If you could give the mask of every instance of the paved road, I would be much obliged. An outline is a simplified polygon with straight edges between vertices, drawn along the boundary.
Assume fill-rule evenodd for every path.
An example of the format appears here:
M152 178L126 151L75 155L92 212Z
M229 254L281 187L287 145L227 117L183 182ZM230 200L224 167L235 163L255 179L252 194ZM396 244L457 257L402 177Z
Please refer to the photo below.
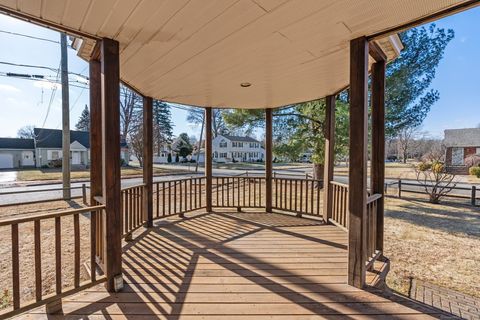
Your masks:
M42 191L40 190L57 189L62 188L62 184L49 184L47 185L41 185L19 186L0 189L0 205L11 204L22 202L31 202L54 199L58 199L62 197L62 190L52 191ZM311 168L307 167L295 167L284 169L285 168L273 169L277 176L289 177L293 176L304 177L306 173L311 173ZM196 174L191 166L192 173L171 175L154 177L154 181L164 181L173 180L186 177L203 175L203 168ZM245 170L225 169L213 169L213 175L232 176L245 174ZM467 183L458 183L457 187L467 188L470 190L456 190L452 193L465 196L470 196L472 185ZM127 187L142 183L142 178L128 178L122 180L121 187ZM72 187L76 187L77 189L72 190L72 196L82 196L82 191L81 189L82 183L72 183ZM348 183L348 176L336 176L334 180L343 183ZM423 191L422 186L405 186L406 189L417 191ZM249 175L263 175L263 170L249 170ZM2 193L11 192L17 192L19 191L34 191L34 192L14 194L2 195ZM397 182L399 180L387 179L386 182L389 183ZM397 184L388 187L397 190ZM415 183L415 181L403 180L407 182ZM89 186L88 182L84 183ZM169 168L173 170L174 168Z

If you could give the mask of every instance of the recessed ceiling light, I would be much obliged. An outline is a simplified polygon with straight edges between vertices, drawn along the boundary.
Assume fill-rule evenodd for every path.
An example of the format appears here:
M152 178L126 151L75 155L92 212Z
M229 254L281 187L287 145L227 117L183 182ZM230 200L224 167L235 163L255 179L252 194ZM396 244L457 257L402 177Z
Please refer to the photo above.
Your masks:
M251 85L251 83L245 82L243 83L241 83L240 86L244 88L252 86Z

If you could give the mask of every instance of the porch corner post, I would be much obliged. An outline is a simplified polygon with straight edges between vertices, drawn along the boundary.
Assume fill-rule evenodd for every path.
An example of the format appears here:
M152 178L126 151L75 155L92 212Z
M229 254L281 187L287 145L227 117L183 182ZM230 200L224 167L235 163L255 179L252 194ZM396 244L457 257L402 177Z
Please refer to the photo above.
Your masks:
M350 41L350 120L349 147L350 151L349 158L349 219L348 264L348 284L361 289L365 284L366 241L367 173L367 131L368 133L367 125L368 107L367 103L368 93L368 40L364 37L354 39Z
M96 202L95 197L102 196L102 134L102 105L101 82L101 65L99 59L93 59L89 61L89 75L90 105L90 205L93 206Z
M145 186L144 189L144 218L146 222L146 227L153 227L153 98L144 96L143 99L143 182Z
M213 153L212 146L212 111L211 107L206 107L205 110L205 166L206 188L206 212L212 212L212 151Z
M385 59L372 64L372 91L371 95L372 111L372 148L371 171L371 184L372 194L380 194L383 196L377 201L376 234L376 249L383 252L384 236L384 204L385 156L385 74L386 64Z
M272 109L265 109L265 119L266 123L265 130L265 176L266 186L265 209L267 213L271 213L272 211L273 188L272 187L272 176L273 156L272 152L273 138L272 139L273 131L273 115Z
M327 224L332 217L333 203L333 187L331 183L334 178L334 166L335 154L334 150L335 146L335 115L336 99L335 95L330 95L326 97L326 106L325 129L325 152L324 175L323 188L324 192L323 211L323 218Z
M103 170L102 175L103 199L105 207L105 222L104 226L105 244L105 272L107 280L106 287L109 292L119 291L123 285L121 277L122 269L122 235L121 202L120 145L120 117L119 98L120 94L119 61L119 46L118 42L104 37L101 41L102 104L102 166Z

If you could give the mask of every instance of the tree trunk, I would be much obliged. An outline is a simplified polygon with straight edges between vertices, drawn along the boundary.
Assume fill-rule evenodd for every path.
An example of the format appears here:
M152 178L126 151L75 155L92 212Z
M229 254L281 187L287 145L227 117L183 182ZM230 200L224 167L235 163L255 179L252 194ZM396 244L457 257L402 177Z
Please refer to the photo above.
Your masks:
M323 180L324 168L324 164L313 163L313 179L319 181L319 180ZM321 183L316 183L316 187L320 187L320 188L324 185Z

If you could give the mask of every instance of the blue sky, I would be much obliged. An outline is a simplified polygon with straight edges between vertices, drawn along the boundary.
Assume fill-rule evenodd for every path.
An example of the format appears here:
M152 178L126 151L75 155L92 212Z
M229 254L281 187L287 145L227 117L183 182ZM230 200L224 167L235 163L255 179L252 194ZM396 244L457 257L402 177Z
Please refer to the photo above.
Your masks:
M444 129L451 128L474 127L480 123L478 112L480 97L480 59L478 59L480 47L480 7L435 22L438 27L451 28L455 31L455 37L447 48L444 59L440 63L432 87L440 91L440 99L432 108L423 125L423 130L436 137L442 137ZM61 91L57 90L52 100L52 83L26 80L0 76L0 137L15 136L19 128L26 125L42 126L45 118L45 128L60 128L61 120ZM6 34L1 31L14 32L59 41L59 33L0 14L0 40L2 47L0 54L0 62L47 66L58 70L60 58L60 44ZM88 102L88 90L73 85L85 87L83 78L72 75L70 90L71 126L73 128L82 110ZM187 112L173 108L172 112L175 136L184 131L190 134L198 134L199 128L193 127L185 121ZM55 78L57 72L50 70L19 67L0 64L0 75L9 72L48 75ZM88 76L88 64L76 56L74 50L69 49L69 71ZM46 116L51 99L50 113Z

